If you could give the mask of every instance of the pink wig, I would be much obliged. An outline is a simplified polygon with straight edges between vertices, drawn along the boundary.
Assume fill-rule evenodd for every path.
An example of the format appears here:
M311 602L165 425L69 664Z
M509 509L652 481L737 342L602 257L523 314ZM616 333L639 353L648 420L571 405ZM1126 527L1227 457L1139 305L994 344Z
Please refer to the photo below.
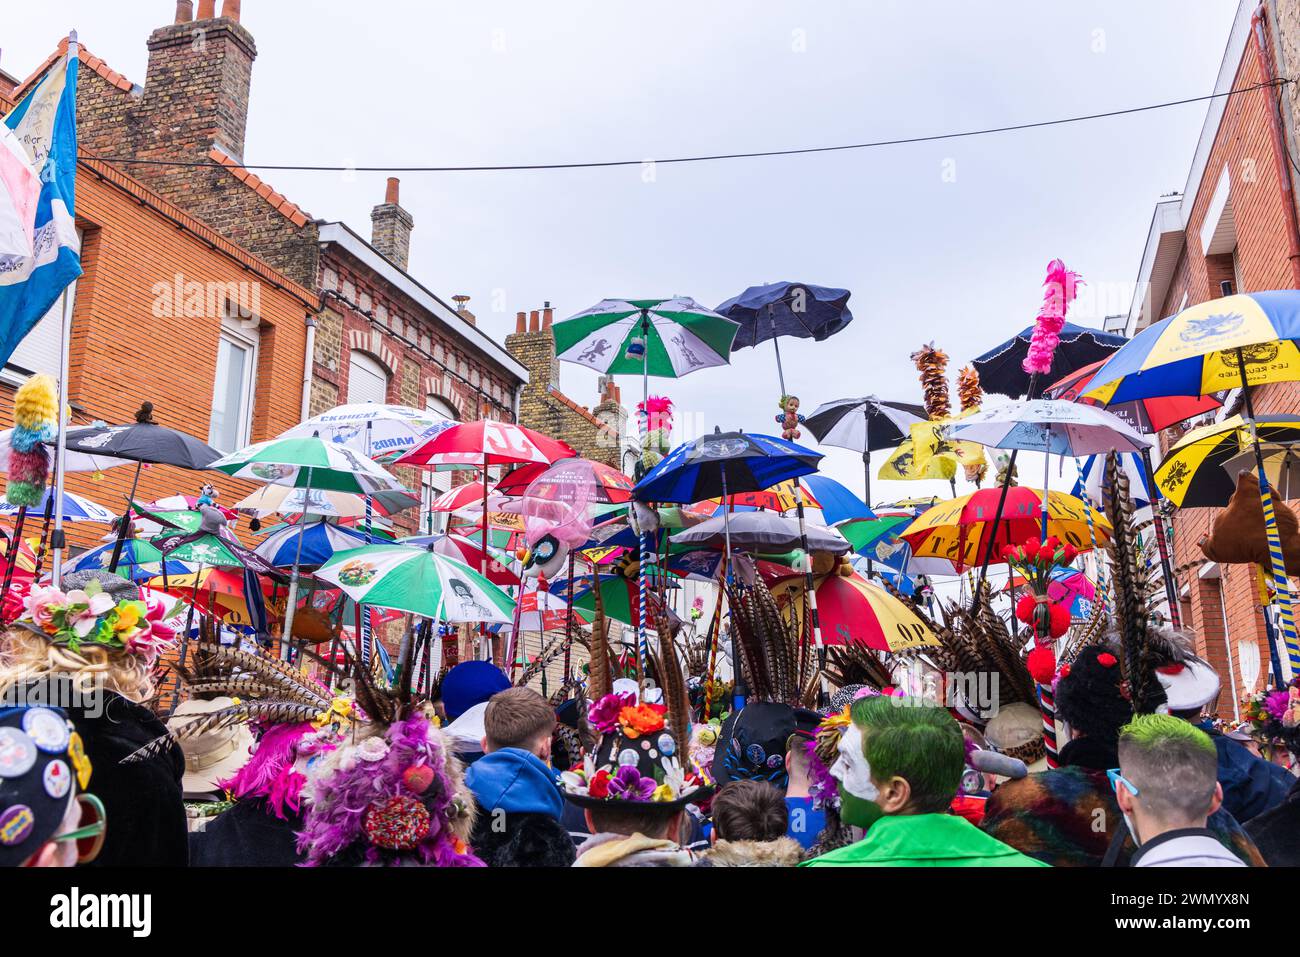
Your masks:
M266 799L268 811L281 820L287 820L286 808L295 815L300 812L300 797L306 778L294 768L299 742L315 730L309 722L273 725L263 734L249 761L232 778L218 782L221 787L231 793L236 800L252 797Z

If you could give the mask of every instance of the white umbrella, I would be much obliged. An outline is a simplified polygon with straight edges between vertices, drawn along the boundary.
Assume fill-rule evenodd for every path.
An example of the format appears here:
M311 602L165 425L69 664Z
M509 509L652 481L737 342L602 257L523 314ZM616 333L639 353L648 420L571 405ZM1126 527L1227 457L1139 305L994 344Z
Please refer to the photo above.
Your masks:
M65 454L64 472L96 472L123 465L130 464L126 460L110 457L96 456L68 449ZM13 429L0 430L0 473L7 474L9 469L10 443Z
M64 491L60 508L65 522L80 522L84 521L110 524L116 520L116 514L99 504L70 492ZM29 509L34 512L43 512L47 507L53 491L47 487L40 502ZM0 515L16 516L21 508L0 500Z
M1084 456L1114 450L1133 452L1152 446L1152 441L1117 416L1099 407L1057 400L1040 399L1013 403L975 413L951 425L947 432L953 440L971 441L989 447L1022 450L1073 456Z
M280 438L309 438L316 435L330 443L347 445L361 453L374 458L403 452L456 423L434 413L405 406L365 402L337 406L281 433Z

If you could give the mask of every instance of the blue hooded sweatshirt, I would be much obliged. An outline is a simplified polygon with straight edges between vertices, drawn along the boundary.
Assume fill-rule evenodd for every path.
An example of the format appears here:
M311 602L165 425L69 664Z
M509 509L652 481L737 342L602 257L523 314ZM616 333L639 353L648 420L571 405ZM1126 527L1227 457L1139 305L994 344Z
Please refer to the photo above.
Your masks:
M548 815L558 821L564 810L565 803L556 782L556 775L547 764L530 752L515 748L505 748L485 755L467 769L465 779L467 785L473 793L482 812L489 813L499 809L509 814L535 813Z

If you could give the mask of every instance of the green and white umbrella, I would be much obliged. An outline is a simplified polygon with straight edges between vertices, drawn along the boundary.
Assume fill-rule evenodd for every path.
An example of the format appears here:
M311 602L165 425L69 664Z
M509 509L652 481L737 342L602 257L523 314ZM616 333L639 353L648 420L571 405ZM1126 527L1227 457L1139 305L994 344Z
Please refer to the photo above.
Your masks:
M301 438L279 438L254 444L216 460L209 467L235 477L277 485L361 494L373 494L383 491L407 491L398 480L382 467L347 445L328 442L318 437Z
M337 552L316 573L316 577L336 585L356 603L403 611L446 622L472 622L505 623L513 621L515 603L504 591L464 563L424 548L395 544L375 544Z
M609 374L631 374L675 378L706 368L726 365L740 324L718 314L687 297L664 299L608 299L553 326L558 358Z

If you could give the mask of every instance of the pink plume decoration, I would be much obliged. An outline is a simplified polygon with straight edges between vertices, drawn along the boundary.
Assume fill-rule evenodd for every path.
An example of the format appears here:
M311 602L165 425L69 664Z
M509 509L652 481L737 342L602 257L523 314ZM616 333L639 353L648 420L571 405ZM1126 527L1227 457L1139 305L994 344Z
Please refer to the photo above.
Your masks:
M1048 263L1043 304L1037 319L1027 354L1021 366L1029 374L1049 374L1068 308L1077 296L1077 287L1083 283L1077 273L1067 269L1063 261L1056 259Z

